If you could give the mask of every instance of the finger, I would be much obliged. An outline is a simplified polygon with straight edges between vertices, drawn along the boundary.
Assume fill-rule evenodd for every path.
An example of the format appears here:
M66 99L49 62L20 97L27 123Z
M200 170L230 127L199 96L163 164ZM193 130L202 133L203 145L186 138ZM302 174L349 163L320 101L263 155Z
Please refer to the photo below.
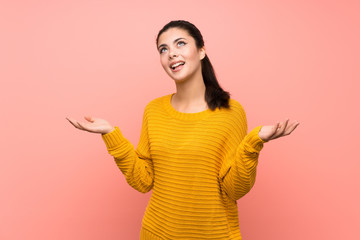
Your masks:
M280 123L278 121L275 125L274 124L270 133L269 134L268 140L269 138L269 140L274 139L276 133L278 128L280 127Z
M279 130L279 134L280 136L283 135L284 131L285 133L286 128L288 125L289 119L286 119L284 123L283 123L281 128Z
M289 126L288 127L285 132L286 135L288 135L293 132L300 123L296 121L294 122Z
M279 122L276 128L276 131L278 131L282 128L283 124L282 122Z
M288 126L289 120L290 119L286 119L284 123L283 121L281 128L280 127L276 134L277 137L281 137L285 135L284 134Z
M276 126L275 129L275 130L271 137L272 140L277 138L281 136L281 133L284 126L284 122L278 122L280 123L276 123L278 124L274 126Z
M76 121L68 118L66 118L75 128L79 128L79 126L78 126Z
M66 117L67 120L71 123L73 123L74 120L70 118Z
M76 123L78 124L80 129L87 131L90 131L90 129L88 129L88 126L87 128L86 123L82 123L78 122Z

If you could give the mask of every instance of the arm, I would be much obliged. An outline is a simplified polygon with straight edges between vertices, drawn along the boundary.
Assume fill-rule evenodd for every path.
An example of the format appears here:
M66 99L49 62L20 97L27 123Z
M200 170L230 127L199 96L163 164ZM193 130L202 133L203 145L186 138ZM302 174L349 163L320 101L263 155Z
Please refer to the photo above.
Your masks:
M229 150L225 157L219 173L219 180L221 188L229 198L236 201L249 192L255 183L256 173L256 166L257 168L259 154L265 142L289 135L299 124L299 122L287 120L283 122L279 122L274 125L266 126L258 126L246 135L247 127L246 115L240 104L238 107L235 107L237 114L234 121L234 130L227 143Z
M115 130L109 133L102 135L102 137L106 145L108 152L113 156L116 163L120 170L121 170L130 186L139 191L144 193L149 191L152 189L154 176L153 171L153 166L149 149L148 134L146 112L145 110L144 114L140 139L136 151L133 146L122 134L118 127L115 127Z
M253 129L250 133L245 136L237 147L234 152L229 152L223 163L219 176L219 180L221 185L221 189L226 193L229 198L236 201L242 197L250 191L253 186L255 182L256 174L256 170L258 162L259 153L263 146L264 141L260 139L258 134L261 127L260 126Z

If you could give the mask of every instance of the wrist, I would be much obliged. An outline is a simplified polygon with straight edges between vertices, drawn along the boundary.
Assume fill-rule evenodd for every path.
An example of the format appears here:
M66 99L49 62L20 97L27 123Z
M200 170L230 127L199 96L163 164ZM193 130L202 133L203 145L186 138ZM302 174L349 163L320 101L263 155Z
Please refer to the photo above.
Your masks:
M270 141L269 140L266 136L264 136L263 130L262 132L263 128L264 127L261 127L258 133L259 138L264 142Z
M109 128L109 129L104 131L103 133L102 131L102 135L103 135L113 132L115 129L116 128L113 127Z

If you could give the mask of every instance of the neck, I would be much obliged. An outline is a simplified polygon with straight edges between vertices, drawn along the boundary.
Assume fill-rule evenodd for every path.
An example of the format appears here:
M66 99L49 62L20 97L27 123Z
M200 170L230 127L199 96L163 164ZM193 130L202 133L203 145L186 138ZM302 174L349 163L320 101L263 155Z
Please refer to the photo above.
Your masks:
M178 102L185 103L190 103L194 101L203 100L205 100L205 91L206 89L202 76L198 77L196 77L180 82L176 82L176 97L174 96Z
M172 103L175 108L180 111L187 112L196 112L201 111L207 108L207 104L205 100L205 92L206 88L201 73L196 77L194 76L193 78L185 80L186 81L176 82L176 92L172 99Z

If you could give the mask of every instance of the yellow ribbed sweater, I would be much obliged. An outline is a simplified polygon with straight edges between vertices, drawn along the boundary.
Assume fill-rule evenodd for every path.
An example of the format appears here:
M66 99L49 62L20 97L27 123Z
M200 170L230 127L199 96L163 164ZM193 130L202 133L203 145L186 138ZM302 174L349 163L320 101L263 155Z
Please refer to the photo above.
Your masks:
M217 109L213 111L209 109L198 113L183 113L176 110L171 106L171 94L152 100L145 108L140 139L136 149L122 134L118 127L112 132L102 136L109 152L114 158L117 165L125 176L128 183L137 190L144 193L152 190L152 194L142 221L140 239L148 240L189 239L216 239L220 240L231 239L241 239L238 218L237 200L249 192L254 184L259 153L265 143L257 136L261 126L257 127L247 134L247 123L245 113L241 105L235 99L230 99L230 109Z

